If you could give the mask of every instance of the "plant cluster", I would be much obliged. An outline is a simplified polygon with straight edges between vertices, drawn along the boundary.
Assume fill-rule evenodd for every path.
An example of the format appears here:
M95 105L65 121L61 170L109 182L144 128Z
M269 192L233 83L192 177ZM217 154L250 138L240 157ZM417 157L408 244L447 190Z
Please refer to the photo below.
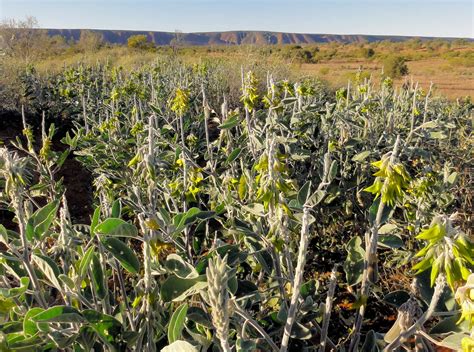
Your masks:
M376 351L439 345L469 351L472 341L474 247L461 213L468 211L469 194L459 191L466 152L472 148L471 104L458 102L448 103L413 85L396 91L388 78L377 88L368 81L338 91L332 98L311 81L291 82L268 75L263 83L251 72L242 71L241 99L230 99L218 67L158 63L130 73L107 67L75 67L48 78L29 71L29 104L45 110L40 141L33 141L31 127L24 121L25 132L12 149L0 148L0 184L2 205L15 215L15 227L0 226L0 350L5 351L244 351L267 350L283 352L297 350ZM68 208L74 197L67 198L57 173L68 156L76 158L94 177L95 209L88 224L76 224ZM62 138L62 152L53 148L55 110L72 126ZM399 314L390 332L366 326L386 309ZM399 272L409 282L403 287L393 285L393 276ZM348 297L349 309L343 309L343 297Z

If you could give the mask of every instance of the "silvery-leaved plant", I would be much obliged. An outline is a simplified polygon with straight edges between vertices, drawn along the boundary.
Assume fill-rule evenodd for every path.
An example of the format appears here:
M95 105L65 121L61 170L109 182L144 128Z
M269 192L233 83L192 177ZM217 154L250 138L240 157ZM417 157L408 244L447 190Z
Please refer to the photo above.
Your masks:
M431 268L431 285L433 285L438 275L442 273L446 276L447 282L450 288L454 291L456 286L468 279L474 266L474 245L467 236L453 225L453 216L441 215L434 217L429 227L425 228L415 238L425 241L425 246L415 256L422 259L412 267L419 273Z

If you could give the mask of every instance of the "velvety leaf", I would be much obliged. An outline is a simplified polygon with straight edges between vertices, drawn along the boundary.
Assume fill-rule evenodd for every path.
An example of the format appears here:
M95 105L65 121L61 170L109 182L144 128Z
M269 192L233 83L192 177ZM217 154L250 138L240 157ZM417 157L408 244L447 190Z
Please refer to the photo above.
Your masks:
M458 333L462 332L464 333L468 333L470 332L468 320L464 320L458 324L460 317L460 313L455 315L444 319L437 324L431 329L429 333L432 334Z
M326 194L326 192L321 190L317 190L311 195L307 201L308 205L312 207L313 207L320 203L324 198Z
M242 151L242 148L236 148L230 153L226 161L227 164L229 164L236 160L240 155Z
M119 199L118 199L114 201L112 205L112 209L111 214L112 218L120 218L121 214L121 212L122 208L121 203Z
M464 333L456 333L450 335L441 341L440 345L445 346L443 347L449 348L455 351L462 351L462 347L461 342L463 338L468 337L469 337L469 335Z
M95 229L97 225L98 225L100 221L100 217L101 213L100 207L97 207L94 211L91 221L91 233L95 233Z
M311 335L311 330L302 324L296 321L293 325L292 329L291 334L290 336L295 339L302 340L307 340L311 338L312 334Z
M213 328L210 315L201 308L199 307L189 307L187 313L187 319L211 329Z
M71 323L77 323L84 322L85 320L79 311L72 307L68 306L55 306L44 311L32 317L31 319L36 322L48 322Z
M120 263L128 272L137 274L140 268L140 264L136 255L125 243L118 239L113 237L102 238L101 241L104 246Z
M337 174L338 168L338 162L335 160L334 159L331 163L329 170L328 177L328 182L332 182L335 178Z
M174 275L170 275L165 281L162 285L160 291L161 297L164 302L176 301L180 301L184 299L188 296L196 293L207 286L206 275L202 275L196 278L190 279L183 279L178 277Z
M346 248L348 255L344 263L343 267L346 274L347 283L352 286L358 284L362 280L362 276L364 268L364 262L365 252L361 245L362 241L359 236L355 236L347 243Z
M186 341L178 340L167 346L162 349L161 352L199 352L199 349L195 347Z
M360 351L363 352L379 352L380 350L377 344L377 340L375 332L371 329L367 334L363 345Z
M92 259L94 252L94 248L95 247L91 246L82 257L81 261L80 259L79 269L79 273L81 277L84 277L86 274L92 260Z
M109 236L122 237L136 237L138 233L137 228L133 225L121 219L117 218L109 218L98 224L95 228L95 232L98 233Z
M178 255L173 253L166 258L165 267L169 272L174 274L179 277L184 279L195 278L199 276L195 268L190 264L186 262Z
M352 157L352 161L359 162L361 162L364 161L369 155L370 157L371 151L364 151L362 152L361 152Z
M388 247L391 248L396 249L400 248L404 246L404 244L403 240L399 237L395 235L387 235L383 236L379 236L378 240L378 244L384 247Z
M371 225L373 225L376 219L376 217L378 209L380 202L380 197L375 200L369 209L369 221ZM384 209L382 214L382 218L380 224L381 225L385 223L391 218L392 214L393 214L394 208L390 207L389 205L385 204Z
M25 292L27 290L30 283L30 279L27 277L22 277L20 280L20 286L7 289L5 288L0 288L0 296L4 298L10 298L19 296Z
M230 129L238 125L239 123L239 117L238 115L234 115L230 117L220 125L219 126L220 129Z
M252 352L257 351L257 344L256 340L243 339L239 338L238 338L236 342L236 348L237 352Z
M43 324L43 330L48 328L46 323L36 323L32 318L41 313L45 311L43 308L38 307L34 307L30 309L29 309L27 313L25 315L23 319L23 333L27 336L32 336L36 334L39 330L38 329L37 324Z
M402 290L397 290L399 291L394 291L389 293L383 297L384 301L397 307L399 307L404 303L409 300L410 296L411 295L407 292Z
M298 193L298 194L297 198L300 205L303 206L306 202L310 194L311 190L311 181L307 181L301 188Z
M48 257L37 254L32 255L32 259L47 279L53 286L61 291L62 287L58 279L60 272L59 268L53 260Z
M168 343L172 343L178 340L181 336L188 308L188 304L184 303L176 309L171 317L168 327Z
M397 225L388 223L380 227L378 233L382 235L387 234L397 229Z
M92 275L92 280L94 284L94 288L98 297L101 299L104 299L106 295L106 289L104 283L104 275L98 256L94 253L93 252L92 259L92 267L91 271Z
M28 221L26 227L26 235L29 241L31 241L35 238L39 239L45 235L49 229L58 209L59 205L59 201L54 201L37 210L31 217Z

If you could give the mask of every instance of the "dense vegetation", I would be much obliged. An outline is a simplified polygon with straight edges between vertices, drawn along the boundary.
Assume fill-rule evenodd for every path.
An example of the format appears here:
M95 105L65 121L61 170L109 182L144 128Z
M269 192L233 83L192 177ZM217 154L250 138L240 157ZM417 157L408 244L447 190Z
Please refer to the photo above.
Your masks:
M184 65L173 59L144 66L132 73L105 66L76 66L46 76L32 69L22 74L23 133L15 142L0 148L0 186L2 207L15 221L0 226L0 345L2 351L130 351L225 351L286 350L391 351L404 348L430 351L437 345L471 352L473 344L474 304L472 221L472 186L468 168L472 163L472 104L468 101L449 102L413 84L396 90L388 77L376 88L366 79L330 94L318 81L292 82L254 67L242 72L240 91L227 68L217 64ZM80 195L66 194L64 180L59 176L65 162L74 157L92 174L93 207L88 221L78 223L71 210Z
M99 63L131 70L154 62L156 58L173 56L190 64L219 60L225 63L230 71L237 71L241 65L247 66L256 63L278 69L288 79L297 81L304 77L321 78L332 90L346 85L348 80L356 83L358 74L371 80L378 85L387 75L394 79L395 88L412 79L421 83L428 89L430 82L434 83L433 90L451 99L468 96L474 97L471 87L474 83L474 42L465 39L447 40L423 40L415 38L402 42L381 41L377 42L363 42L348 44L335 42L316 44L292 45L240 45L188 46L180 40L178 33L171 46L161 46L151 42L150 36L142 35L129 36L127 45L114 45L107 42L99 32L82 29L76 39L71 38L67 39L60 35L49 36L46 30L38 29L38 23L33 17L22 21L3 21L0 25L0 99L4 105L16 108L20 105L17 98L21 88L18 78L31 64L40 74L63 71L64 67L83 62L87 67ZM228 79L237 83L239 79Z

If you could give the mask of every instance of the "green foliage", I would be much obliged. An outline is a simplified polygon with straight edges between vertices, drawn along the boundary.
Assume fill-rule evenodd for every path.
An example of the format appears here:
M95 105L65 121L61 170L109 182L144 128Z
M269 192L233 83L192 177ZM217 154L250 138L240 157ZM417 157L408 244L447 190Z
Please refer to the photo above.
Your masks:
M366 58L372 58L375 54L375 50L372 48L371 48L364 47L360 49L360 53L361 57Z
M362 243L360 237L355 237L350 240L346 246L346 249L348 253L346 260L344 264L344 270L346 274L347 283L350 285L354 285L358 284L362 280L362 276L364 268L364 260L365 252L361 245Z
M104 44L104 38L100 33L89 30L81 30L79 39L76 45L79 50L85 52L93 52L99 50Z
M129 48L140 49L149 49L153 48L154 44L148 41L148 36L144 34L136 34L138 35L133 35L128 38L127 41L127 45Z
M407 66L405 58L404 58L400 56L388 56L383 62L384 75L393 78L399 78L405 76L409 73L408 66Z
M177 88L179 89L176 89L175 95L171 101L170 102L170 109L174 112L179 115L182 115L188 110L189 106L189 90L185 89Z
M374 184L366 188L365 191L381 197L382 202L389 205L394 205L397 200L403 197L403 192L408 186L410 178L403 165L392 160L391 156L386 154L380 160L371 164L379 170L374 175L376 178Z
M428 241L427 245L415 255L423 259L412 268L419 273L431 268L431 285L433 285L438 275L443 272L449 285L453 291L456 285L467 280L474 266L474 245L467 236L453 228L451 219L439 216L434 218L429 228L422 231L416 238L422 240Z
M242 93L241 100L248 111L252 112L257 102L259 97L257 88L258 82L256 77L253 72L249 71L245 77L243 81Z
M386 346L378 326L388 303L400 307L411 298L421 310L433 296L428 280L444 274L456 297L447 289L440 305L447 320L430 334L432 338L457 347L470 342L465 328L472 319L471 281L473 256L466 223L459 221L459 229L439 214L462 213L469 203L466 188L466 154L472 147L471 104L432 98L413 86L395 90L388 79L377 89L366 76L331 97L318 82L307 80L299 82L254 70L244 76L207 63L198 67L169 60L130 71L105 66L77 66L47 77L30 70L25 76L33 110L48 107L47 115L59 112L72 124L62 140L66 153L58 151L53 127L47 134L47 116L40 137L35 135L35 126L25 126L25 140L19 139L14 146L0 149L0 195L3 208L16 220L0 226L0 345L2 350L148 351L251 350L279 350L289 318L289 349L315 349L321 345L316 323L323 327L329 316L336 329L329 329L327 343L346 350L355 308L367 310L363 323L372 322L355 348L370 352ZM74 158L93 175L94 209L90 222L82 225L75 220L76 198L62 187L60 171L66 157ZM384 286L373 283L373 295L359 288L369 266L382 274ZM421 261L414 265L421 292L407 292L414 273L405 270L417 256ZM334 266L338 267L328 285L327 274ZM404 280L392 280L394 271ZM227 82L232 73L237 82ZM324 311L334 301L331 313Z

